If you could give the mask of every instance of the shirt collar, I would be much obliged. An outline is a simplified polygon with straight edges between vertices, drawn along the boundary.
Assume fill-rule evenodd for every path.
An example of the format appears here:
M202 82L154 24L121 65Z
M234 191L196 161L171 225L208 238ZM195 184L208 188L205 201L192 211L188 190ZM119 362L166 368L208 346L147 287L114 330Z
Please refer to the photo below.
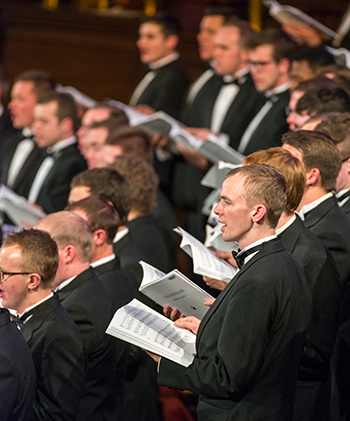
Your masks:
M316 200L310 203L303 206L300 211L300 215L302 219L304 219L304 215L306 214L315 208L320 204L329 198L333 196L334 195L330 192L328 193Z
M295 213L289 220L287 223L286 223L281 227L277 229L276 230L276 234L277 236L281 234L283 232L295 221L296 217Z
M155 62L153 62L149 64L149 68L152 70L156 70L178 59L179 59L179 53L175 52L166 57L159 60Z
M58 285L54 291L55 292L59 292L61 290L73 281L76 277L77 276L74 276L70 278L65 281L64 281L59 285Z
M266 237L255 242L247 246L238 253L238 255L245 252L245 251L250 249L263 243L266 242L270 241L277 238L277 236L276 235L272 235L267 237ZM245 264L253 257L259 252L257 250L256 252L249 255L244 259L244 264Z
M127 235L129 231L128 227L126 227L126 228L120 231L116 234L114 239L113 242L116 243L120 240L126 235Z
M350 188L346 188L346 189L341 190L337 193L334 195L338 198L340 198L346 193L350 190Z
M94 268L100 266L113 260L116 258L115 254L113 253L112 255L105 257L94 262L90 263L90 266Z
M349 192L350 189L348 188L346 189L341 190L335 195L338 200L338 205L341 207L347 202L350 200L350 196L346 195L347 192ZM347 196L346 197L342 199L342 196L345 195Z
M245 76L249 73L249 68L248 66L238 71L233 75L235 76L228 75L224 75L223 77L223 81L224 79L225 83L229 83L235 80L239 80L241 78Z
M22 316L30 311L44 302L49 299L54 295L52 291L50 291L50 293L48 295L38 302L31 306L26 308L22 314L21 314L14 310L9 310L11 314L19 318L23 317ZM29 319L28 317L27 321Z
M287 82L277 87L267 91L264 92L265 97L269 98L274 95L280 94L286 91L290 88L290 82Z
M73 136L66 139L62 140L58 142L52 146L47 148L47 152L51 154L62 150L76 143L76 137Z
M22 135L26 138L28 138L34 136L34 131L27 127L26 127L22 129Z

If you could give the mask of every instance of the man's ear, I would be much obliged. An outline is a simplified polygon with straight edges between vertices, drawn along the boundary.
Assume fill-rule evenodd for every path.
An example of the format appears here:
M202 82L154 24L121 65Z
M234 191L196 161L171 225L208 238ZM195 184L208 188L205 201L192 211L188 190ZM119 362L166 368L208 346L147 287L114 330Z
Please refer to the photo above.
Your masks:
M348 158L344 163L346 166L346 170L349 175L350 173L350 158Z
M260 222L262 220L266 213L266 208L264 205L260 204L256 206L255 206L253 211L252 212L251 217L252 215L252 221L256 223Z
M73 126L73 122L72 118L68 117L64 117L60 123L62 130L66 133L72 131L74 131Z
M62 253L65 264L68 264L72 262L76 254L76 251L74 246L72 245L68 245L62 250L61 254Z
M311 170L306 172L306 186L308 186L315 185L321 178L320 172L318 168L312 168Z
M286 58L282 58L279 62L279 67L282 73L284 74L288 74L290 69L291 64L290 60Z
M171 34L167 36L166 40L167 46L170 50L174 50L176 49L179 42L179 38L178 36L174 34Z
M93 234L93 242L96 246L100 246L104 244L106 241L107 235L106 231L102 229L97 229Z
M33 273L28 276L30 276L28 284L28 288L29 290L33 290L39 287L39 286L41 282L41 276L37 273Z

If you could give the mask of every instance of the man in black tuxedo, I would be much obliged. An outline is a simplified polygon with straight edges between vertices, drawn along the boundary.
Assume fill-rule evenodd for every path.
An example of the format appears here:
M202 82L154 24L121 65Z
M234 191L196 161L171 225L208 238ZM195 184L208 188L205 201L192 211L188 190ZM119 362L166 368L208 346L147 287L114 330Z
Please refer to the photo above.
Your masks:
M144 296L138 290L134 291L133 286L125 272L121 269L119 259L113 252L113 240L120 224L120 220L115 208L100 196L90 196L68 206L66 209L72 211L87 221L92 235L92 256L91 265L111 299L115 311L136 297L142 300ZM154 366L139 348L129 345L126 382L123 397L125 412L125 419L138 421L149 420L157 420L156 385L156 372Z
M304 343L305 332L309 316L309 298L304 275L301 268L287 252L275 235L275 227L286 203L286 182L280 172L272 167L259 164L235 169L230 172L223 184L220 202L215 209L223 226L222 231L224 241L238 241L242 251L236 256L241 268L213 304L199 325L196 344L197 354L187 369L164 358L160 360L158 382L163 385L189 390L200 394L197 413L199 421L216 419L237 420L257 419L266 420L291 420L294 396L300 359ZM178 326L189 327L192 317L176 320ZM160 357L153 355L158 362Z
M335 389L338 393L335 406L338 412L334 420L350 416L350 408L347 391L349 390L350 384L349 378L350 368L347 356L350 351L350 284L348 283L345 289L339 319L339 327L337 344L334 356L334 369L337 385ZM319 124L316 129L332 137L340 153L342 164L336 180L336 197L339 205L347 217L350 218L350 173L349 169L350 161L350 140L349 136L350 122L350 113L341 113L341 114Z
M65 210L73 212L84 219L87 223L91 232L92 238L92 252L91 265L94 269L95 273L101 282L112 302L114 311L131 301L134 297L133 286L127 274L120 266L120 259L113 253L113 240L120 224L120 218L115 208L100 196L90 196L67 206Z
M84 344L87 356L87 369L77 421L123 419L122 397L125 378L125 347L123 343L104 333L113 315L112 303L101 283L96 276L89 264L91 257L91 234L86 222L80 217L70 212L61 211L47 216L38 223L38 227L49 232L57 243L60 257L59 267L54 282L55 291L62 305L71 316L80 331Z
M282 137L283 147L303 162L306 172L306 184L303 196L298 209L306 227L319 237L332 254L335 261L344 286L348 285L350 281L350 261L348 257L350 253L350 222L338 204L332 192L335 188L337 177L341 168L341 158L338 149L330 137L321 132L300 130L300 131L287 133Z
M150 69L139 83L131 97L130 102L130 106L143 105L138 109L146 111L161 110L176 118L178 117L179 111L184 93L188 84L188 79L180 61L177 46L179 42L180 30L180 22L176 17L166 13L158 13L150 17L145 18L142 22L139 29L139 37L137 41L137 46L139 50L141 62Z
M140 54L140 59L142 63L148 67L148 71L144 76L135 89L131 97L129 105L134 106L139 110L148 114L158 111L163 111L175 118L178 118L183 97L189 83L188 78L181 63L177 49L180 33L180 23L177 18L169 14L161 12L154 15L143 20L139 29L139 36L137 44ZM173 170L173 162L164 159L156 153L155 158L155 167L158 174L160 175L161 185L166 194L170 194L171 185Z
M35 70L32 70L21 73L16 77L11 90L11 99L9 106L13 127L19 131L15 134L11 134L5 137L2 142L2 152L0 158L0 182L6 185L19 194L27 198L29 193L30 186L41 163L44 158L42 151L37 147L33 137L34 108L38 98L42 94L54 88L55 83L52 77L47 73Z
M9 311L1 307L0 312L0 344L1 368L0 395L2 399L1 404L1 416L4 421L10 421L14 419L21 421L30 421L35 397L36 385L35 373L32 359L30 351L22 335L18 330L15 323L11 322ZM5 276L0 272L1 277Z
M290 97L289 90L290 85L288 72L290 65L290 59L295 47L294 43L287 35L280 31L273 29L269 29L256 34L250 41L249 45L250 49L249 58L251 73L257 91L263 93L265 98L265 102L258 111L247 127L240 140L237 146L237 150L243 154L247 155L258 150L265 149L276 146L281 146L281 137L288 129L288 125L286 121L286 108L289 102Z
M34 120L33 127L35 131L35 139L38 147L46 151L46 156L39 167L29 188L28 199L42 207L46 213L50 213L61 210L65 207L69 195L70 187L70 183L73 177L80 172L86 169L86 164L77 147L77 143L75 133L78 127L78 120L76 106L73 99L68 95L54 91L50 91L40 96L37 101L34 112Z
M265 100L256 90L249 72L247 43L254 33L248 22L228 18L217 32L214 40L213 67L217 77L211 78L200 91L193 102L184 110L182 117L182 122L189 126L193 134L204 140L210 135L220 135L226 139L230 146L237 147L239 141L247 126ZM177 162L173 182L173 200L175 204L188 211L187 229L197 238L204 241L204 234L205 219L201 213L204 198L209 194L209 190L201 185L200 182L208 168L208 161L199 153L190 151L179 144L178 149L182 156ZM186 184L186 189L182 188Z
M183 105L184 109L183 111L195 101L197 96L205 86L207 83L211 83L212 79L221 78L216 76L213 67L214 42L216 33L222 26L225 20L229 18L237 15L234 9L226 6L209 6L205 11L199 25L199 30L197 35L198 49L200 59L205 63L207 68L194 80L187 91L185 100ZM199 104L197 101L197 107Z
M27 230L9 235L4 241L0 253L0 265L2 272L1 287L2 305L11 309L17 313L18 327L21 331L27 343L32 355L37 381L35 392L35 399L31 421L48 420L76 420L79 408L85 375L85 354L81 336L74 322L60 303L58 297L53 295L51 290L58 265L59 257L56 243L52 239L49 234L38 230ZM27 419L14 416L8 419ZM29 415L32 411L25 405L27 409ZM24 386L28 380L24 380Z
M342 293L342 284L333 258L328 250L316 236L304 226L302 221L295 213L302 197L305 184L305 170L303 164L286 150L282 148L271 148L266 150L253 153L244 160L244 166L259 163L271 165L279 169L285 177L288 189L286 206L277 224L276 233L286 249L302 267L304 271L312 301L310 321L306 333L306 339L299 372L293 418L296 421L329 420L330 414L330 362L338 325L338 318Z
M340 416L350 416L350 407L348 397L350 370L348 358L344 357L350 352L350 316L349 312L350 264L349 260L350 246L350 221L338 204L332 192L335 188L337 177L341 168L341 159L340 154L336 146L329 136L321 132L302 131L286 133L283 137L284 147L304 162L307 177L306 186L301 204L300 214L303 216L305 225L315 234L319 237L332 253L342 280L345 291L340 311L338 332L332 360L333 379L332 392L332 416Z
M336 144L341 156L342 164L336 182L336 195L339 205L347 216L350 218L350 139L350 113L342 113L320 123L316 126L315 130L325 133L331 137Z

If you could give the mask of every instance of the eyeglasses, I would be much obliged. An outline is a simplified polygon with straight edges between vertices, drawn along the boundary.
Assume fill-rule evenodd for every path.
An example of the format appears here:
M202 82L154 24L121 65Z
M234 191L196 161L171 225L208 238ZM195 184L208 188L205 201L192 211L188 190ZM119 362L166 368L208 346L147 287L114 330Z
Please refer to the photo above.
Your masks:
M29 275L34 272L4 272L4 271L0 269L0 281L3 281L5 276L6 275L10 276L15 275Z
M267 61L249 61L249 64L251 68L255 68L260 69L272 63L276 63L275 62L274 60L271 60Z

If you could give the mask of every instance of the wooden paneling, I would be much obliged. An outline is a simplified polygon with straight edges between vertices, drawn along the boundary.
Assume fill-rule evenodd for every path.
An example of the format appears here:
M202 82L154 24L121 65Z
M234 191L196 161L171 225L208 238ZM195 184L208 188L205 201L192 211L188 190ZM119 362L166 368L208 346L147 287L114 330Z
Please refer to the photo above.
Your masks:
M125 13L112 17L80 12L72 7L61 5L56 12L50 12L42 9L39 4L28 0L13 0L7 2L3 0L0 6L0 59L4 64L11 78L25 69L38 68L48 71L63 85L72 85L99 101L108 97L126 102L129 98L131 93L143 71L136 46L137 34L141 12L134 11ZM239 10L242 16L247 16L249 0L220 0L214 2L210 0L158 0L159 8L175 14L181 19L184 29L179 48L185 66L192 79L202 70L202 64L198 58L197 47L195 36L199 22L205 7L214 4L229 5ZM347 0L333 0L331 5L323 0L315 0L308 2L300 0L280 1L299 8L335 30L341 14L347 5ZM275 22L268 17L267 10L263 7L263 26L277 26ZM74 4L73 0L69 3Z
M126 102L143 71L136 46L139 18L138 14L127 17L107 17L80 13L75 10L68 9L51 12L43 10L38 6L32 6L8 4L2 7L0 16L2 31L4 35L2 56L3 62L11 78L22 71L31 68L38 68L50 72L62 85L71 85L94 98L100 100L109 97ZM202 66L198 58L195 34L186 34L182 39L180 49L184 62L192 77L198 73Z

